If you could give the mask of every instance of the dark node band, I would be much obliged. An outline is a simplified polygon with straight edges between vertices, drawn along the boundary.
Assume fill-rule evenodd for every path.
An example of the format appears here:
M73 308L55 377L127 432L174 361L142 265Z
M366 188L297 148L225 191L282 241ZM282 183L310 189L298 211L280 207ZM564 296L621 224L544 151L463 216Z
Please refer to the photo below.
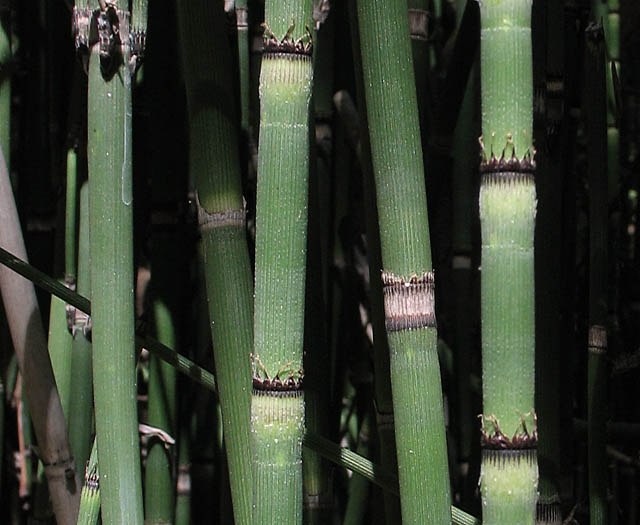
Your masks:
M252 394L258 396L265 396L281 398L293 398L303 396L303 391L301 386L299 389L293 390L266 390L255 388L255 380Z
M278 378L271 379L267 378L262 378L254 376L252 379L254 390L266 392L276 392L280 393L301 391L303 384L303 377L302 375L297 379L290 377L285 380Z
M513 155L509 158L505 158L504 155L498 159L493 153L489 159L483 158L480 164L480 171L482 174L489 173L520 173L531 174L535 173L536 167L536 163L531 154L527 153L521 160L517 156Z
M499 184L503 185L533 183L534 181L534 174L525 172L486 172L481 174L481 185Z
M263 43L263 54L294 55L312 57L313 45L311 41L303 42L305 41L299 40L295 41L290 39L283 40L279 40L275 38L264 38Z
M537 446L537 429L530 434L526 431L516 431L511 438L507 437L499 428L492 433L488 433L483 430L481 432L481 445L483 449L490 450L520 450L535 449Z
M482 461L492 463L496 465L503 466L508 462L513 463L519 463L523 461L529 462L529 463L537 461L537 450L534 448L530 448L526 449L517 449L513 450L509 449L504 450L488 449L482 449Z

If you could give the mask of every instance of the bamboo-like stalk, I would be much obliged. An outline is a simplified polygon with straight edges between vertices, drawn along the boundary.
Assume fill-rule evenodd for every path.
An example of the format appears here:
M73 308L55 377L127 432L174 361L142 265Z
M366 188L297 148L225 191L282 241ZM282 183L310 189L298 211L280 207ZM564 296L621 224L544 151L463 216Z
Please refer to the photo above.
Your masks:
M361 137L361 167L363 179L364 204L366 220L367 255L369 268L371 312L373 331L376 427L382 464L390 470L397 471L397 461L390 373L390 353L385 327L382 285L379 270L382 266L378 213L376 208L374 180L369 133L361 55L360 34L358 25L356 0L351 0L349 5L350 28L352 43L352 54L355 68L359 123L355 128L359 130ZM388 522L399 521L401 513L399 497L385 490L384 495L385 515ZM346 97L340 97L344 109L348 108Z
M422 155L406 8L406 2L395 2L391 5L375 0L360 0L357 5L369 129L378 208L382 253L385 320L391 354L391 375L403 523L448 523L451 519L449 482L442 395L436 343L434 287Z
M398 495L398 485L396 476L384 467L376 464L354 452L316 434L305 432L303 439L304 446L315 451L333 463L343 468L349 469L389 492ZM13 257L4 250L0 249L0 263L17 272L76 307L90 311L90 305L89 301L66 288L56 280L43 274L31 266ZM163 356L177 368L212 392L217 389L211 373L182 356L176 359L173 351L162 345L153 343L153 339L147 338L145 347ZM457 508L452 506L452 516L454 525L478 525L478 520ZM173 358L169 359L168 354L174 354ZM7 386L12 386L10 381Z
M69 412L72 370L72 346L73 338L68 328L66 309L66 303L52 295L50 305L48 346L54 374L65 416L69 422ZM67 167L64 236L64 282L69 288L74 288L76 284L76 237L77 209L77 159L75 150L70 149L67 156Z
M156 336L159 341L174 349L178 338L177 322L179 318L176 276L180 270L175 259L181 252L178 248L180 243L175 234L154 234L152 253L152 312ZM149 439L145 474L145 523L150 524L173 523L175 508L175 483L172 475L173 467L172 451L161 439ZM167 432L170 436L175 436L176 394L176 370L171 365L152 354L149 365L148 424Z
M314 82L312 96L313 114L310 143L311 162L310 166L308 227L307 244L308 249L305 304L304 369L308 371L306 376L305 421L307 429L325 434L330 422L331 380L331 355L328 344L327 301L328 297L327 288L329 275L331 235L330 202L332 167L332 103L334 62L333 57L334 45L334 14L330 13L329 18L320 24L320 19L313 20L316 24L313 61L314 75L320 81ZM304 523L309 525L326 523L331 520L334 510L330 464L313 451L305 449L303 455Z
M92 354L91 343L89 339L91 326L89 316L74 306L71 311L72 319L71 327L73 339L72 348L72 371L74 379L71 383L69 411L69 434L72 449L76 458L76 468L79 474L83 474L86 462L90 456L93 415ZM78 266L77 289L78 293L85 296L91 296L91 275L89 245L89 185L85 181L80 190L78 253Z
M249 28L249 13L247 0L235 0L235 9L237 36L238 57L240 102L240 118L241 128L248 138L250 122L249 119L250 97L250 69Z
M99 455L101 476L102 516L105 523L134 525L143 523L143 514L136 399L134 312L133 238L132 137L131 82L130 13L110 3L105 10L98 13L101 42L106 45L113 36L113 20L117 18L119 38L112 49L99 43L92 45L89 60L88 111L88 143L92 314L93 376L96 434L100 447Z
M82 488L77 525L97 525L100 513L101 496L100 489L100 478L98 464L98 449L97 440L95 440L84 472L84 483Z
M606 437L607 403L607 291L608 285L607 256L608 204L606 197L607 193L607 154L605 48L603 27L599 23L590 25L585 31L586 44L585 61L585 107L588 107L587 120L589 196L589 322L588 345L588 463L590 524L595 525L608 524Z
M186 177L183 170L177 169L164 157L155 155L148 162L151 172L151 236L150 243L151 277L146 296L155 335L160 342L172 348L181 348L182 296L181 291L186 283L183 276L186 262L185 224L181 206L186 196ZM175 523L176 491L175 469L177 428L176 419L177 388L175 368L155 355L150 355L149 362L147 424L171 435L175 442L171 446L161 439L150 437L147 443L147 456L144 474L145 524ZM149 56L145 63L145 90L153 107L171 107L172 87L166 82L167 70L167 59L175 45L174 39L166 37L167 27L162 25L166 10L159 6L158 10L151 10L150 26L157 29L145 50ZM154 112L150 115L148 135L155 146L166 150L171 147L172 135L165 133L172 120L172 111ZM144 39L147 31L143 24L139 24L139 33Z
M40 451L40 457L44 464L53 508L59 524L63 525L75 523L79 501L79 481L75 472L74 460L70 449L66 425L49 358L40 314L33 285L25 279L18 278L3 266L0 270L0 287L6 314L19 367L22 373ZM18 254L22 259L26 259L26 250L7 168L0 144L0 245Z
M533 249L536 203L532 136L533 94L531 51L531 0L487 0L481 4L482 149L480 198L479 202L482 238L481 304L482 324L483 371L482 459L481 488L483 503L483 524L534 524L538 476L536 445L537 441L534 405L535 318L534 305L534 256Z
M304 407L302 383L306 257L307 203L309 160L309 111L313 75L311 57L311 3L303 0L292 2L268 0L265 5L264 52L260 77L260 122L256 224L255 313L254 321L253 389L251 418L254 452L254 523L302 523L302 438L304 430Z
M250 440L250 382L251 372L249 356L252 348L252 303L251 270L246 240L245 217L240 180L239 154L232 88L227 75L231 55L225 40L222 6L210 2L189 0L178 2L178 17L190 123L190 169L195 175L198 199L198 216L203 245L206 284L219 394L223 414L225 438L235 519L237 523L251 524L252 478L251 454L245 448Z
M33 282L47 291L62 299L76 308L89 315L91 314L91 302L85 297L79 295L24 261L14 256L0 247L0 263ZM180 372L211 391L216 391L216 382L213 374L199 366L191 360L150 337L140 333L136 338L137 348L145 348L173 366Z

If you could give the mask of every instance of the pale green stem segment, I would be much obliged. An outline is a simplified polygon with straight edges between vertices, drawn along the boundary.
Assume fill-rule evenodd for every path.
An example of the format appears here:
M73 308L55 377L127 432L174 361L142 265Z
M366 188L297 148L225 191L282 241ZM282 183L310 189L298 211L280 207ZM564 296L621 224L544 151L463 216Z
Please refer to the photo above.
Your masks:
M519 524L534 523L535 513L535 504L537 497L537 482L538 476L537 455L535 450L484 450L482 455L481 492L483 503L482 525ZM533 503L533 510L527 505L523 505L524 501ZM485 506L484 502L492 502Z
M481 301L483 362L483 413L482 418L483 452L481 482L483 505L483 524L531 524L535 523L538 478L536 446L537 440L534 404L535 336L534 281L534 235L536 204L532 135L533 101L531 33L531 0L485 0L481 5L482 153L482 177L479 202L482 239Z
M281 371L280 379L286 380L290 372L297 380L302 364L306 259L307 189L309 164L308 153L308 123L312 76L311 57L288 54L274 54L263 57L260 83L261 113L256 221L255 348L254 374L263 377L265 372L272 380Z
M432 265L423 164L411 52L406 2L384 2L380 0L359 0L357 6L364 80L381 240L386 323L391 354L391 371L402 516L403 523L447 523L451 521L450 494L441 384L437 356Z
M256 247L253 382L264 391L254 389L251 408L252 440L254 450L254 524L284 523L293 524L302 523L302 441L304 430L304 399L299 389L302 379L306 261L308 186L309 166L309 117L313 72L310 50L311 2L304 0L292 2L268 0L265 6L265 47L260 76L260 121L256 223ZM269 390L271 382L281 382L286 392ZM280 436L273 433L275 428L281 428Z
M69 420L70 391L72 380L72 355L71 351L72 343L72 336L68 329L65 302L55 296L51 296L48 341L49 354L64 414L68 423Z
M131 72L128 67L128 13L118 11L124 66L119 66L115 74L105 76L101 70L99 46L93 45L89 62L88 111L88 158L90 189L90 246L91 254L93 371L96 432L100 445L102 515L105 523L135 525L143 523L143 514L136 398L134 311L132 173L131 156L132 145Z
M226 42L222 6L205 0L184 0L177 3L181 50L186 83L190 139L190 170L196 182L199 209L198 214L202 245L211 334L213 340L219 399L221 405L235 522L248 525L252 524L252 455L246 449L250 441L250 404L251 370L250 356L253 345L252 275L246 238L245 217L242 194L236 120L231 83L228 74L231 55Z
M77 269L77 262L76 258L77 254L76 246L78 202L77 175L77 152L72 147L67 154L67 173L65 219L65 281L71 284L75 284Z
M533 239L535 222L536 192L533 178L526 174L485 174L480 190L480 213L482 237L482 301L481 305L483 353L483 407L486 430L491 434L499 430L490 418L496 418L501 431L508 437L524 431L523 422L530 433L535 429L533 409L534 403L534 277Z
M84 471L84 482L81 493L80 504L77 525L96 525L99 519L101 498L100 487L100 476L98 466L98 448L97 441L95 439L88 462Z
M254 524L302 524L302 461L301 452L304 427L304 400L301 392L284 393L274 394L270 392L254 392L252 399L252 414L251 418L254 453L256 497L254 511Z
M69 412L69 438L76 460L76 469L80 475L84 472L85 464L90 455L93 414L92 365L92 349L90 340L88 339L90 331L89 316L74 306L72 330L73 339L72 348L72 359L73 380L71 384ZM85 182L80 191L80 214L78 248L78 267L77 290L78 294L87 297L91 296L91 274L89 248L89 184Z
M482 105L482 133L483 153L488 160L493 156L499 159L503 156L508 159L514 154L519 160L528 155L533 155L533 110L533 97L531 29L531 14L532 0L484 0L480 3L481 23L481 59Z

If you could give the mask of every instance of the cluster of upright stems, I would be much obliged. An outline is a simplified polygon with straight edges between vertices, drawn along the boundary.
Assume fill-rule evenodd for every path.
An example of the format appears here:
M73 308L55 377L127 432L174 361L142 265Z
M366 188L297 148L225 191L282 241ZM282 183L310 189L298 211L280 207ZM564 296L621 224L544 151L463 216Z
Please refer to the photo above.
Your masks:
M233 98L229 55L221 6L204 0L178 0L178 20L189 116L190 168L197 196L198 222L202 240L200 263L204 267L235 518L238 523L302 523L302 444L305 426L303 351L307 231L310 102L313 78L311 1L266 1L260 87L260 114L256 224L255 291L253 298L234 111L224 102ZM487 524L534 523L537 485L536 420L534 405L534 347L533 240L536 204L534 151L532 133L531 0L484 0L481 5L483 123L480 200L482 236L482 333L483 355L482 475L483 521ZM406 3L358 0L357 11L381 245L385 327L389 341L402 517L404 523L450 523L451 504L435 313L435 277L432 266L423 162ZM89 80L89 220L91 256L91 287L82 268L80 287L92 295L95 422L100 451L100 485L104 523L143 523L136 409L132 221L131 83L146 12L130 11L98 1L79 4L74 12L79 46L87 53ZM237 5L239 50L246 49L246 4ZM241 78L242 129L248 128L248 81ZM173 414L158 410L158 426L171 427ZM168 460L161 454L149 463L167 471ZM171 346L176 338L169 322L162 337ZM170 246L159 239L159 261ZM98 28L98 39L90 41L90 23ZM201 46L213 30L214 46ZM171 315L158 305L158 319ZM84 442L82 456L88 458L88 444ZM156 364L156 374L167 374Z

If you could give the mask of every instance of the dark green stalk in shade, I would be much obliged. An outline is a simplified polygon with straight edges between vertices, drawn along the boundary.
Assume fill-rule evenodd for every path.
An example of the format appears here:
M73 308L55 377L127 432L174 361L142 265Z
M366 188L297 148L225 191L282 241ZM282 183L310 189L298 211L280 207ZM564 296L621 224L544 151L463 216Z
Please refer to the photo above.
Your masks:
M588 149L589 213L589 322L588 345L588 391L587 395L588 421L589 512L591 525L604 525L608 523L606 438L607 404L607 290L608 286L607 255L608 208L607 193L607 150L605 56L604 30L598 22L589 26L585 31L586 44L585 61L585 99Z
M190 168L195 178L198 200L198 217L203 246L205 273L219 397L221 404L235 521L240 524L251 524L252 478L251 453L247 449L249 441L251 367L249 358L252 347L252 301L251 270L246 239L245 217L240 178L239 154L232 84L227 73L230 69L231 56L226 42L222 6L208 1L183 0L178 3L178 16L182 54L186 82L190 140Z
M181 269L176 262L182 252L180 248L180 241L175 234L153 233L152 259L151 302L155 334L159 341L172 348L176 348L179 311L177 291L179 281L177 277ZM167 524L174 522L175 498L175 485L172 473L173 469L172 450L162 440L151 438L148 444L148 451L145 474L145 524ZM148 414L147 423L175 437L176 395L176 372L174 367L151 354L149 366Z
M355 136L359 131L361 147L360 162L363 179L363 191L366 223L367 255L369 268L371 312L373 332L376 427L382 464L390 470L397 471L397 461L390 373L390 353L385 327L382 285L379 269L382 265L378 212L376 208L374 180L365 94L360 47L360 33L358 25L356 0L351 0L349 5L350 28L352 43L352 53L355 70L358 107L359 125L353 126ZM401 512L399 498L385 490L384 497L385 513L387 522L399 521ZM349 106L347 97L342 96L337 98L345 112ZM347 123L355 119L355 113L353 118L348 116L343 120Z
M113 28L111 19L117 18L121 45L109 50L95 43L90 49L88 100L88 147L89 187L92 314L93 378L97 438L100 444L102 515L105 524L141 525L143 518L139 441L137 424L134 315L132 142L132 127L129 13L109 4L106 11L98 12L98 25L104 28L102 35L107 43Z
M33 282L47 291L55 295L76 308L89 315L91 314L91 303L86 297L81 296L27 263L23 260L16 257L0 247L0 263ZM179 371L211 391L216 391L216 383L213 374L202 368L189 359L150 337L145 335L137 335L136 340L138 348L145 348L173 366Z
M369 496L371 492L371 487L369 481L365 478L359 475L353 475L349 481L348 491L348 497L343 524L346 525L357 525L363 523L363 520L369 500ZM370 448L369 443L370 420L371 416L369 413L365 413L362 420L358 436L357 453L366 457L369 455Z
M402 515L404 523L448 523L452 518L442 396L436 341L434 289L423 165L406 6L404 2L385 3L378 0L359 0L358 17L370 139L376 190L382 253L385 320L391 354L391 371Z
M248 135L249 131L250 85L250 54L249 43L250 41L248 0L236 0L235 5L236 26L237 32L238 59L239 77L241 129Z
M483 402L482 429L483 447L481 487L483 503L483 522L488 525L533 524L535 519L538 477L536 447L536 422L534 408L535 315L534 308L534 253L533 249L536 201L532 137L533 95L531 44L531 0L486 0L481 4L482 146L481 181L479 206L482 235L481 298L483 360Z
M535 404L538 417L538 457L540 474L536 512L536 525L560 525L562 521L560 498L561 481L560 476L565 432L562 414L566 404L560 401L566 396L566 382L562 381L563 355L570 355L563 341L563 331L572 336L564 311L569 302L563 292L563 272L576 271L558 263L562 258L562 247L569 244L559 223L565 213L562 194L572 195L567 189L567 175L569 115L564 109L565 86L569 85L570 74L565 65L572 57L565 58L565 25L568 21L563 4L558 2L535 2L532 12L532 25L537 36L533 39L534 69L534 85L546 84L545 103L537 106L534 116L534 135L537 141L550 145L537 151L536 163L538 172L546 174L536 180L536 191L539 204L536 219L535 251L536 297L536 395Z
M349 469L390 492L397 494L397 478L383 467L375 464L369 460L318 435L306 432L303 438L304 446L315 451L340 467ZM10 255L4 250L0 249L0 263L23 275L45 289L78 308L90 312L90 304L88 300L71 291L55 280L20 260ZM207 390L216 391L215 383L210 373L180 355L180 359L171 358L166 360L195 380L205 377L199 381ZM459 509L452 507L453 524L478 524L477 520ZM146 348L153 348L157 353L159 345L163 349L159 355L176 354L170 349L156 343L152 345L145 345ZM154 341L149 338L147 342Z
M75 306L71 306L72 323L71 327L73 339L72 346L72 369L73 379L71 383L69 413L68 417L70 441L76 460L76 468L81 475L84 471L85 465L91 450L91 442L93 415L92 364L92 347L89 339L90 329L90 317ZM91 296L91 264L89 250L89 192L88 183L84 182L80 191L80 213L78 245L78 266L77 293L86 297Z
M251 418L254 452L254 524L282 523L293 524L302 523L302 438L304 430L304 402L301 389L302 383L307 227L307 203L309 164L309 114L313 74L311 56L311 3L304 0L287 1L267 0L265 8L264 52L260 77L260 121L256 226L255 300L253 370L254 389L252 399Z
M190 435L188 425L190 418L184 417L185 421L180 423L180 432L178 442L178 456L177 465L176 488L175 521L175 525L190 525L192 521L191 516L191 465L190 461L191 457L190 451L191 451Z

